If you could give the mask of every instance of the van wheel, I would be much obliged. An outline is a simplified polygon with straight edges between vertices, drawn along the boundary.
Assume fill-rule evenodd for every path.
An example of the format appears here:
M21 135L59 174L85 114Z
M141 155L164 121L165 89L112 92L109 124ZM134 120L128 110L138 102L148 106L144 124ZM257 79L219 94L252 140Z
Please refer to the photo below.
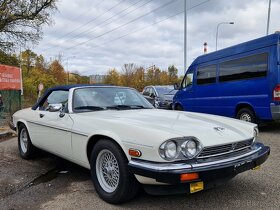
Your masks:
M256 123L256 117L253 111L251 110L253 109L247 108L243 108L239 110L237 114L237 119L238 119L249 122L254 123Z
M184 111L183 107L181 105L177 104L175 107L175 110L180 111Z
M92 180L96 191L101 198L107 202L115 204L122 203L126 201L130 200L135 197L138 192L139 188L139 184L134 175L129 172L127 165L128 165L128 161L120 147L111 141L110 140L102 139L96 143L91 154L90 160L91 172Z

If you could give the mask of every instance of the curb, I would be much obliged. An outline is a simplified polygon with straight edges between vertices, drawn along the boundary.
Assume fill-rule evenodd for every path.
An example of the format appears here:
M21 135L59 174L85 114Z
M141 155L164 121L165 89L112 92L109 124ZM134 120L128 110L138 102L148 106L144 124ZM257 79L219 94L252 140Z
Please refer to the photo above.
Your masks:
M16 133L15 132L11 130L6 130L8 131L0 131L0 139L15 135Z

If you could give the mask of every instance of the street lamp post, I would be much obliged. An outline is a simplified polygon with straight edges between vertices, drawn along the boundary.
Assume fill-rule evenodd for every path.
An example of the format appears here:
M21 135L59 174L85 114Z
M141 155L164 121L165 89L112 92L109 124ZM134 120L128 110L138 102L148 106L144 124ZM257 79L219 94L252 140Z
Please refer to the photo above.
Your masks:
M217 25L216 34L216 52L217 50L218 38L218 34L219 26L223 24L234 24L234 22L222 22Z

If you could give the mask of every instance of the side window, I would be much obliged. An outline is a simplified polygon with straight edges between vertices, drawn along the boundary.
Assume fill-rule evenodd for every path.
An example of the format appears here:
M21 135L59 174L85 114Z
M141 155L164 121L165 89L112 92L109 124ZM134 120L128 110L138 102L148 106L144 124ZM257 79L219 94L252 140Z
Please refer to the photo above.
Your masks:
M221 63L220 68L219 81L223 82L228 81L246 79L252 78L263 77L267 75L268 63L268 55L267 53L263 53L261 54L255 55L229 61Z
M46 108L47 108L49 104L58 104L60 103L64 105L68 102L68 91L65 91L59 90L57 91L53 91L43 103L40 107L40 110L46 110Z
M150 96L155 97L156 95L154 88L150 88Z
M208 65L210 66L202 67L198 68L197 73L197 83L198 85L203 84L208 84L215 83L216 81L216 65Z
M149 94L150 88L148 87L147 86L143 92L143 95L148 96L149 96L150 92Z
M193 82L193 71L191 70L192 71L188 71L182 83L182 88L184 88L188 86L191 86Z

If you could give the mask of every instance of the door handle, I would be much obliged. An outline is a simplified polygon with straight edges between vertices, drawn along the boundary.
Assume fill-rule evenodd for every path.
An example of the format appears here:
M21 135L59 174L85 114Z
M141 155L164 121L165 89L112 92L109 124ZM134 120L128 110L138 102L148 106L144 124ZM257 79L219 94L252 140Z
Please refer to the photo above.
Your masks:
M41 113L40 112L40 116L39 114L40 118L43 118L45 115Z

